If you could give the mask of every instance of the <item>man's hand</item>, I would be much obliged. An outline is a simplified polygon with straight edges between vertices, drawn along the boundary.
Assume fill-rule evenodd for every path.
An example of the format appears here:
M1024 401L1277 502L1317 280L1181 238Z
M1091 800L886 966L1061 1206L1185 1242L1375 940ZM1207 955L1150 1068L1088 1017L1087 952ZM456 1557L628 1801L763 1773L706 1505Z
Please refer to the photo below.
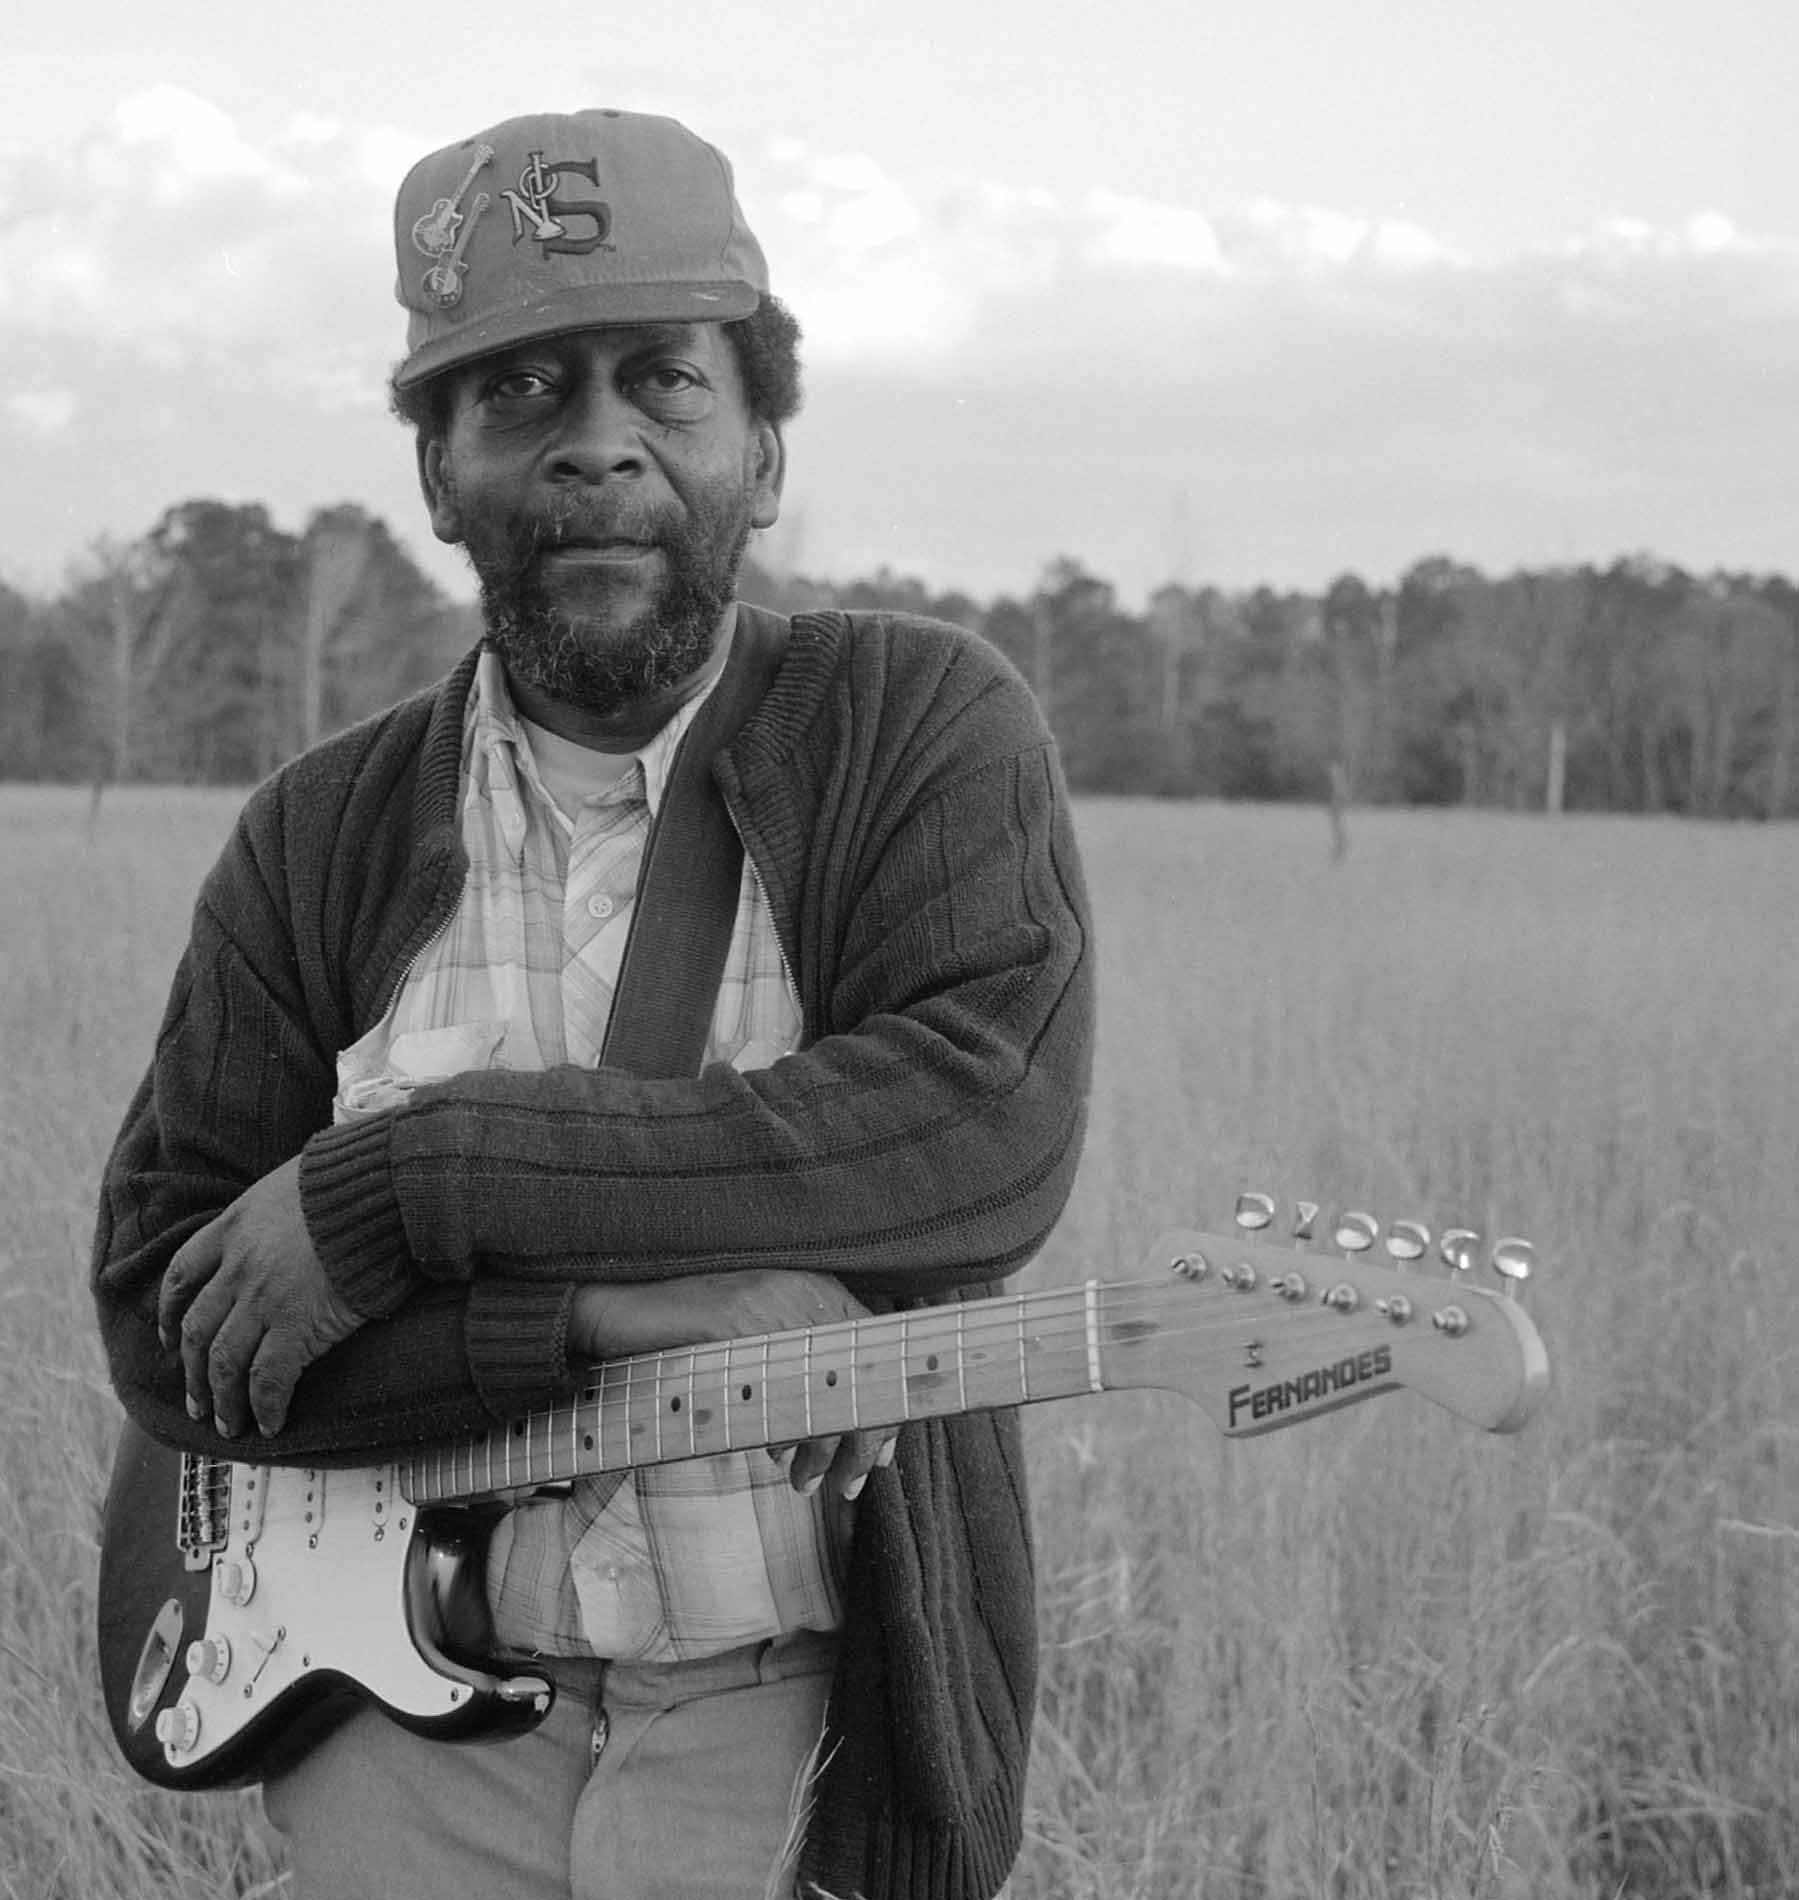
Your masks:
M158 1315L162 1344L182 1351L189 1416L202 1420L210 1414L224 1437L241 1436L252 1416L264 1435L281 1430L296 1382L305 1367L365 1322L335 1293L312 1246L300 1207L298 1156L256 1183L176 1252L163 1278Z
M570 1325L570 1354L596 1361L664 1349L824 1325L867 1316L869 1311L832 1276L797 1271L748 1270L651 1282L584 1286L576 1295ZM804 1441L793 1448L788 1478L796 1490L809 1495L828 1479L833 1491L849 1500L859 1495L873 1466L893 1461L895 1430L886 1428ZM785 1456L785 1448L770 1448L771 1457Z

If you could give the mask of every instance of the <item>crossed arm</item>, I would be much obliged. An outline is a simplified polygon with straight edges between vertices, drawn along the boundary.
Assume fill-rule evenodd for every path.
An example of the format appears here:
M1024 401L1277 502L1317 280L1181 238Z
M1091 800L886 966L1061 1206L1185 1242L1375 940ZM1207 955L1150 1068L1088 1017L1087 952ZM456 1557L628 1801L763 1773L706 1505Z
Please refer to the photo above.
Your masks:
M300 1373L366 1322L335 1289L311 1241L301 1209L298 1156L265 1176L179 1248L163 1278L158 1301L158 1332L164 1348L180 1352L188 1416L236 1440L253 1425L267 1438L281 1433ZM773 1269L681 1277L637 1284L587 1284L576 1289L569 1318L569 1355L585 1362L760 1333L814 1327L869 1311L831 1275ZM871 1468L892 1458L892 1429L821 1437L790 1447L789 1481L805 1494L827 1481L840 1496L855 1498Z

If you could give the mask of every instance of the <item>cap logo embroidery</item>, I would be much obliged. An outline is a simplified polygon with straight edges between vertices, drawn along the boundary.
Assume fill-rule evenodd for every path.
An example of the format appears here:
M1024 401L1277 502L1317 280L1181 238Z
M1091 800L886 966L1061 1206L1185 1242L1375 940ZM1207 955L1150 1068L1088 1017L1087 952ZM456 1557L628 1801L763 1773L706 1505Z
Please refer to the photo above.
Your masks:
M598 199L557 199L553 194L563 173L583 177L597 187L597 160L562 159L546 161L541 150L532 151L521 173L517 189L504 189L501 194L511 212L515 245L528 235L539 243L542 254L586 255L605 243L610 233L610 204ZM593 226L590 235L570 237L566 220L585 220Z
M440 308L452 307L462 296L463 253L479 219L493 200L486 191L478 195L468 215L460 210L461 203L478 172L495 158L494 148L484 143L476 145L472 161L453 194L437 199L431 211L414 222L411 235L414 248L434 262L422 275L420 286L423 296Z
M423 274L420 287L424 295L440 308L449 308L459 301L463 293L462 279L467 267L463 260L463 254L478 222L493 200L488 193L482 192L474 199L465 227L453 245L440 260Z
M464 220L458 207L478 172L495 158L494 148L485 144L478 144L468 169L453 195L437 199L432 210L414 222L411 235L414 246L427 257L440 260L452 250L457 230Z

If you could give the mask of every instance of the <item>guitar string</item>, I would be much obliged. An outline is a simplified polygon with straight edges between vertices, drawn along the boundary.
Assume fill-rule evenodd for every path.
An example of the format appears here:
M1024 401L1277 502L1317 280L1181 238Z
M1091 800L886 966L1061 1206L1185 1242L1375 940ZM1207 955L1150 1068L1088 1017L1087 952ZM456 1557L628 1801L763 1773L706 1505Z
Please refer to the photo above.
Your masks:
M911 1365L937 1345L950 1349L960 1338L962 1367L986 1351L1010 1361L1021 1323L1036 1322L1028 1338L1042 1378L1049 1375L1049 1362L1061 1353L1084 1368L1091 1337L1086 1288L1077 1286L1007 1297L988 1307L986 1302L961 1305L938 1316L927 1311L904 1316L917 1326L910 1359L896 1360L890 1374L877 1361L894 1356L875 1331L889 1316L816 1328L636 1356L603 1368L575 1400L470 1441L415 1456L401 1466L408 1479L430 1482L429 1473L455 1472L458 1460L468 1461L495 1438L507 1439L524 1457L530 1482L540 1438L553 1463L555 1435L565 1427L576 1433L584 1414L593 1414L596 1455L608 1420L634 1422L648 1397L661 1427L668 1378L684 1379L692 1392L702 1383L735 1384L739 1375L735 1361L748 1352L765 1358L770 1371L761 1396L766 1407L770 1380L783 1386L782 1403L818 1397L816 1368L830 1369L831 1348L852 1349L859 1331L862 1345L878 1347L867 1379L877 1388L906 1393ZM1195 1291L1190 1287L1166 1288L1154 1282L1122 1282L1099 1286L1101 1346L1187 1345L1212 1335L1241 1346L1258 1323L1278 1322L1282 1350L1302 1352L1344 1330L1346 1321L1372 1317L1366 1308L1352 1315L1316 1306L1288 1306L1196 1315L1187 1311ZM1125 1340L1103 1336L1134 1317L1157 1320L1153 1330ZM660 1443L649 1457L635 1456L628 1440L609 1470L663 1461ZM1361 1339L1357 1351L1379 1340L1405 1340L1405 1330L1385 1323L1373 1340ZM988 1405L951 1407L944 1410L995 1409L1021 1401L1003 1392ZM1071 1397L1093 1389L1084 1377L1048 1397ZM1452 1297L1463 1291L1448 1282L1421 1283L1416 1292L1440 1291ZM635 1397L632 1385L645 1365L660 1366ZM1412 1334L1434 1345L1463 1343L1444 1334ZM689 1398L689 1444L700 1441ZM800 1375L808 1358L816 1369L809 1379ZM1119 1389L1102 1378L1101 1389ZM792 1368L783 1363L790 1354L797 1363ZM932 1337L941 1327L943 1340Z

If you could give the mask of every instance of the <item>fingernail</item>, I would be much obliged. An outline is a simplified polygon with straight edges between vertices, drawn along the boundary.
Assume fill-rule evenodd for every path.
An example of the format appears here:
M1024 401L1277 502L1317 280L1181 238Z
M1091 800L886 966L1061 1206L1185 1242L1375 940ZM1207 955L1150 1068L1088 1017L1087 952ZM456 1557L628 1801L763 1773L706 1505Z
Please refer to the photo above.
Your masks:
M879 1466L891 1466L896 1455L897 1441L890 1439L883 1444L878 1453L876 1461Z
M191 1420L198 1421L204 1418L205 1412L199 1400L189 1394L186 1398L186 1411Z
M809 1497L817 1492L823 1480L823 1473L812 1476L801 1482L797 1488L800 1495Z
M857 1476L846 1484L843 1491L844 1501L854 1501L861 1493L866 1483L866 1473Z

